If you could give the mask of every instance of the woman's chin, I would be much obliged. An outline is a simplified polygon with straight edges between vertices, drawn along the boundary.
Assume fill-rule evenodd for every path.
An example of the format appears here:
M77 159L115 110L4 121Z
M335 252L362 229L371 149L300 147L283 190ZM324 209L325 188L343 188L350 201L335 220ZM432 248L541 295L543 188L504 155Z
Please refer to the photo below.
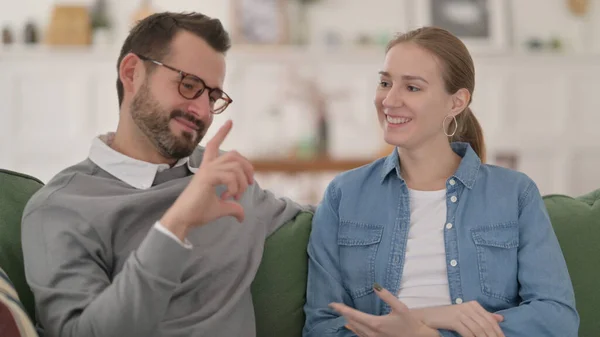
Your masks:
M393 147L404 147L408 144L410 139L405 135L391 134L385 131L384 136L384 141L388 144Z

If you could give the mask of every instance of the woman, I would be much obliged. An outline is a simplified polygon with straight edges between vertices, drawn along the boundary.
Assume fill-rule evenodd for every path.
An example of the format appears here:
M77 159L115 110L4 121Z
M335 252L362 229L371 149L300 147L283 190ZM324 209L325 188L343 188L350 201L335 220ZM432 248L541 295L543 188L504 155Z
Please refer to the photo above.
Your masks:
M310 256L304 337L341 336L509 336L577 336L579 317L575 308L573 289L564 259L536 184L523 173L485 164L485 147L480 126L469 107L474 89L474 65L468 50L458 38L439 28L425 27L397 37L389 43L374 102L386 142L396 147L393 153L368 165L339 175L329 185L315 214L308 252Z

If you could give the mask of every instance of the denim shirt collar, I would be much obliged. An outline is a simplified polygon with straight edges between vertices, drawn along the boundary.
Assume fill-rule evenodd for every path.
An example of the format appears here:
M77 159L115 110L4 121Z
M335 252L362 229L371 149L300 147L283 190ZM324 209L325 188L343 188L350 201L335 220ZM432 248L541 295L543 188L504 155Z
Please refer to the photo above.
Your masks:
M450 144L453 151L463 158L457 170L452 177L460 181L465 186L470 189L472 188L475 182L478 171L481 165L481 161L470 145L469 143L461 142L454 142ZM395 170L397 177L404 182L404 180L401 175L400 168L400 160L397 148L396 147L389 156L384 161L381 179L382 183L389 174L394 170Z

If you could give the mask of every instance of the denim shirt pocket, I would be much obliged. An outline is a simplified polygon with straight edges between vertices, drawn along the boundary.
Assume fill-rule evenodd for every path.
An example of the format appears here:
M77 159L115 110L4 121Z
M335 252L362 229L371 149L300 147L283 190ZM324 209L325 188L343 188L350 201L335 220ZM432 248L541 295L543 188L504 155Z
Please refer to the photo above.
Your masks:
M373 285L375 281L375 258L382 238L384 226L346 221L341 221L338 233L338 238L337 242L339 247L340 261L340 267L344 286L353 299L369 294L372 290Z
M510 303L514 302L518 295L518 262L519 230L517 222L507 222L476 228L471 230L472 237L476 246L479 274L482 291L485 295Z

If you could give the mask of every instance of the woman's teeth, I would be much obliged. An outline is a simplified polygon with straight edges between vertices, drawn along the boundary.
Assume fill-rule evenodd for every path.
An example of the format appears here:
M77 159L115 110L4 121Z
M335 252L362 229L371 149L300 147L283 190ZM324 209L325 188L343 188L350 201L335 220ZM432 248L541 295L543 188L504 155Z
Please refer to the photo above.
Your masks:
M410 118L400 117L391 117L393 116L386 115L387 121L388 123L395 124L403 124L408 122L412 120Z

